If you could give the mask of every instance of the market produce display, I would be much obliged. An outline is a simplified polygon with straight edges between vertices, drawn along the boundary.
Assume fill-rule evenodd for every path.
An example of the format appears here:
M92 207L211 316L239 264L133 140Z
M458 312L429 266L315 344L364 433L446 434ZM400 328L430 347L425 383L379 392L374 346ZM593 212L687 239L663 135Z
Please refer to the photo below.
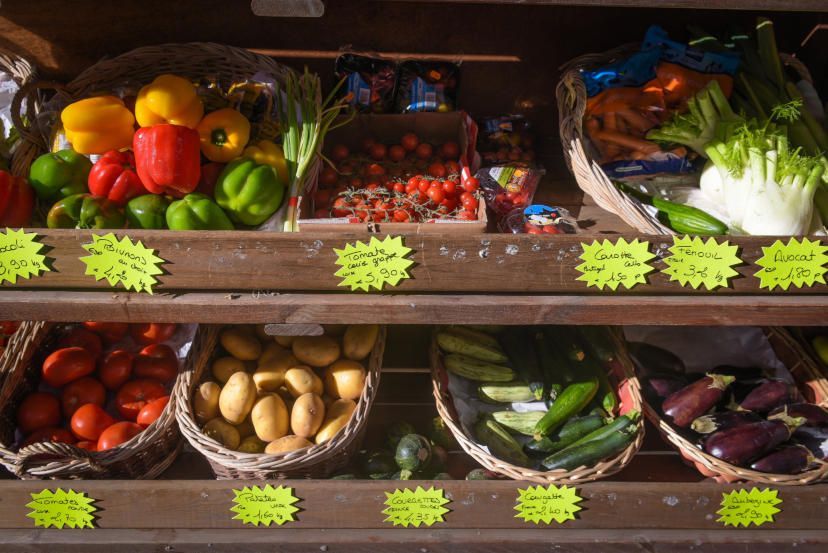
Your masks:
M178 352L169 345L177 330L177 325L157 323L136 324L87 322L80 325L71 325L64 328L49 345L38 353L39 384L34 391L23 397L15 412L18 448L23 448L39 442L62 442L90 452L105 451L119 446L139 434L159 418L169 404L171 388L178 374L179 364Z
M379 325L350 325L330 329L323 336L274 337L264 334L263 327L237 326L223 328L219 336L220 349L213 358L208 375L195 389L192 398L193 415L204 434L228 449L245 453L278 455L324 443L336 436L350 421L364 388L367 372L363 363L372 351L380 331Z

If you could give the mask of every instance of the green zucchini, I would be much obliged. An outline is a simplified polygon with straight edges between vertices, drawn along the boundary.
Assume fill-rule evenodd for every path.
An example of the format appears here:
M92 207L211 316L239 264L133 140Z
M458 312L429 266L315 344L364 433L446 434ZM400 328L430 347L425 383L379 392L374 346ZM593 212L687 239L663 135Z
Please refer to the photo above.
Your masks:
M590 375L598 379L599 387L596 397L599 401L601 407L609 414L614 414L618 406L618 399L614 389L609 380L607 372L604 367L597 363L590 354L581 362L580 367Z
M478 385L478 395L481 400L488 403L516 403L533 401L535 398L533 393L525 381L512 381L503 383L486 383Z
M635 426L639 416L637 412L632 411L616 418L609 423L584 436L566 448L577 446L593 441L600 441L607 438L612 433L618 431L622 431Z
M621 452L634 440L636 433L636 428L628 428L624 430L612 432L602 440L592 441L568 447L544 459L541 465L548 470L562 469L571 470L583 466L592 466L601 461Z
M580 362L585 358L586 354L583 347L579 342L577 334L574 329L564 326L556 326L554 327L545 327L543 331L546 336L562 353L565 358L573 362Z
M544 413L539 411L520 412L508 411L500 411L492 413L493 419L506 429L515 433L529 436L533 435L534 428L538 421L543 417Z
M544 381L533 339L528 329L520 327L512 327L505 330L500 336L500 343L509 360L509 364L516 372L519 378L526 381L534 394L536 400L542 400L544 392Z
M429 437L432 443L440 446L447 450L456 448L458 444L454 436L449 429L442 418L439 416L432 419L432 422Z
M465 326L449 326L442 329L442 331L476 342L490 348L500 350L501 348L498 339L490 334Z
M468 336L457 333L457 329L439 331L436 336L437 343L441 350L448 353L459 354L478 360L491 363L506 363L508 359L499 346L493 347L473 339Z
M420 470L427 466L431 460L432 454L432 449L431 442L426 438L417 434L410 434L401 438L398 444L394 457L396 463L399 468L414 471Z
M668 201L654 196L651 204L659 210L660 219L667 223L670 228L680 234L699 235L723 235L728 233L728 227L721 221L700 209L690 206Z
M494 420L488 417L478 420L475 426L475 434L478 440L488 447L493 456L504 461L521 466L529 466L530 462L528 458L523 451L519 443L500 425Z
M465 477L465 480L492 480L496 479L496 475L484 469L480 468L476 468L471 470Z
M586 407L595 395L599 386L597 378L592 378L588 380L571 384L565 388L541 420L536 425L534 431L534 438L538 440L554 431L568 420Z
M448 371L459 376L475 381L490 382L509 382L515 379L515 373L511 368L486 362L459 354L453 353L445 356L444 361L445 366Z
M499 333L506 328L504 325L463 325L467 328L482 332L490 335L494 335Z
M571 383L572 379L572 374L567 363L560 354L551 340L549 340L544 332L540 331L535 333L535 343L538 354L539 360L545 383L545 391L544 398L553 400L556 399L565 385Z
M577 329L588 352L601 362L606 363L616 360L616 346L611 334L610 328L605 326L579 326Z
M592 414L581 417L575 417L569 420L557 433L554 437L544 437L539 440L533 440L524 446L524 451L531 455L540 455L547 456L552 453L562 450L588 434L604 426L605 421L602 416L595 414Z

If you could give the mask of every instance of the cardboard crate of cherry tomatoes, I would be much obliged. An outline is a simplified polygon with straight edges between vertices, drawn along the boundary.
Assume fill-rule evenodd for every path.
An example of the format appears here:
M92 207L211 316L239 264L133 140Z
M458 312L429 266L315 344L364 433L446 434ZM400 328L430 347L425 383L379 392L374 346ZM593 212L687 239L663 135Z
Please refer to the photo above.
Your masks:
M400 233L481 233L486 231L488 220L479 181L473 176L481 161L476 151L477 125L463 112L447 113L419 113L396 115L357 115L353 121L328 133L325 140L324 154L329 161L320 172L317 186L311 194L300 198L298 209L300 213L299 231L353 231L358 224L373 231Z

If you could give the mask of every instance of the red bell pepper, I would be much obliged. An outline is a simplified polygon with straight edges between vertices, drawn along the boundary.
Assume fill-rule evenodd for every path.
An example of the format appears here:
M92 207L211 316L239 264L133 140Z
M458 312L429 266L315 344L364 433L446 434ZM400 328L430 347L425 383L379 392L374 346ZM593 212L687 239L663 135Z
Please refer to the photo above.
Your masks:
M25 178L13 176L5 171L0 171L0 227L24 227L30 225L34 204L34 191Z
M123 205L132 198L147 193L138 175L135 171L135 158L133 153L128 151L122 152L111 150L102 155L91 169L88 179L88 188L93 195L105 197L117 205Z
M139 129L134 136L133 147L138 175L145 188L152 194L167 194L180 198L196 189L200 175L200 138L197 131L183 126L167 124L160 124Z

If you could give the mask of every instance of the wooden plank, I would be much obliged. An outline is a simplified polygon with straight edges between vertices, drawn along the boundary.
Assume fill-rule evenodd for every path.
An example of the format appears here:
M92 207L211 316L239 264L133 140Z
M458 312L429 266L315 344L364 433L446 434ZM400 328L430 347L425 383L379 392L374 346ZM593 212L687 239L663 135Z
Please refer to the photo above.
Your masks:
M140 322L253 323L408 324L555 324L726 325L767 325L818 326L828 324L828 296L622 296L532 295L452 295L448 294L400 295L371 294L369 309L364 294L288 294L252 292L160 294L153 295L105 291L93 292L0 290L0 320L44 320L68 322L86 320Z
M660 8L736 10L756 11L760 10L775 11L806 11L821 12L828 11L828 4L821 0L755 0L660 0L656 5ZM486 4L508 4L551 6L617 7L646 8L654 6L651 0L385 0L399 2L485 5Z
M161 275L154 290L297 290L342 291L334 249L343 249L346 244L368 239L366 232L345 234L329 233L300 234L234 231L182 232L132 230L127 232L133 240L139 240L167 262L161 267L170 274ZM582 274L574 269L581 264L582 243L608 238L600 235L553 235L453 234L442 235L406 235L405 244L414 251L407 257L416 263L409 271L411 277L388 291L399 292L484 292L507 293L534 292L592 294L602 292L576 279ZM615 292L605 288L604 294L769 294L758 288L759 280L752 275L761 268L754 263L762 254L761 247L774 244L776 237L731 237L729 242L739 246L739 256L745 263L737 269L740 275L733 278L731 288L721 288L714 292L683 287L659 271L667 266L661 259L669 255L671 237L625 234L618 237L648 241L651 251L658 257L651 264L657 271L647 276L648 284L637 285L630 291L620 288ZM91 230L38 230L39 241L48 247L53 270L39 277L19 282L19 288L107 289L110 284L85 274L86 265L79 259L89 254L81 246L91 242ZM786 292L777 289L770 293L799 294L827 293L828 287L818 286L793 288Z

